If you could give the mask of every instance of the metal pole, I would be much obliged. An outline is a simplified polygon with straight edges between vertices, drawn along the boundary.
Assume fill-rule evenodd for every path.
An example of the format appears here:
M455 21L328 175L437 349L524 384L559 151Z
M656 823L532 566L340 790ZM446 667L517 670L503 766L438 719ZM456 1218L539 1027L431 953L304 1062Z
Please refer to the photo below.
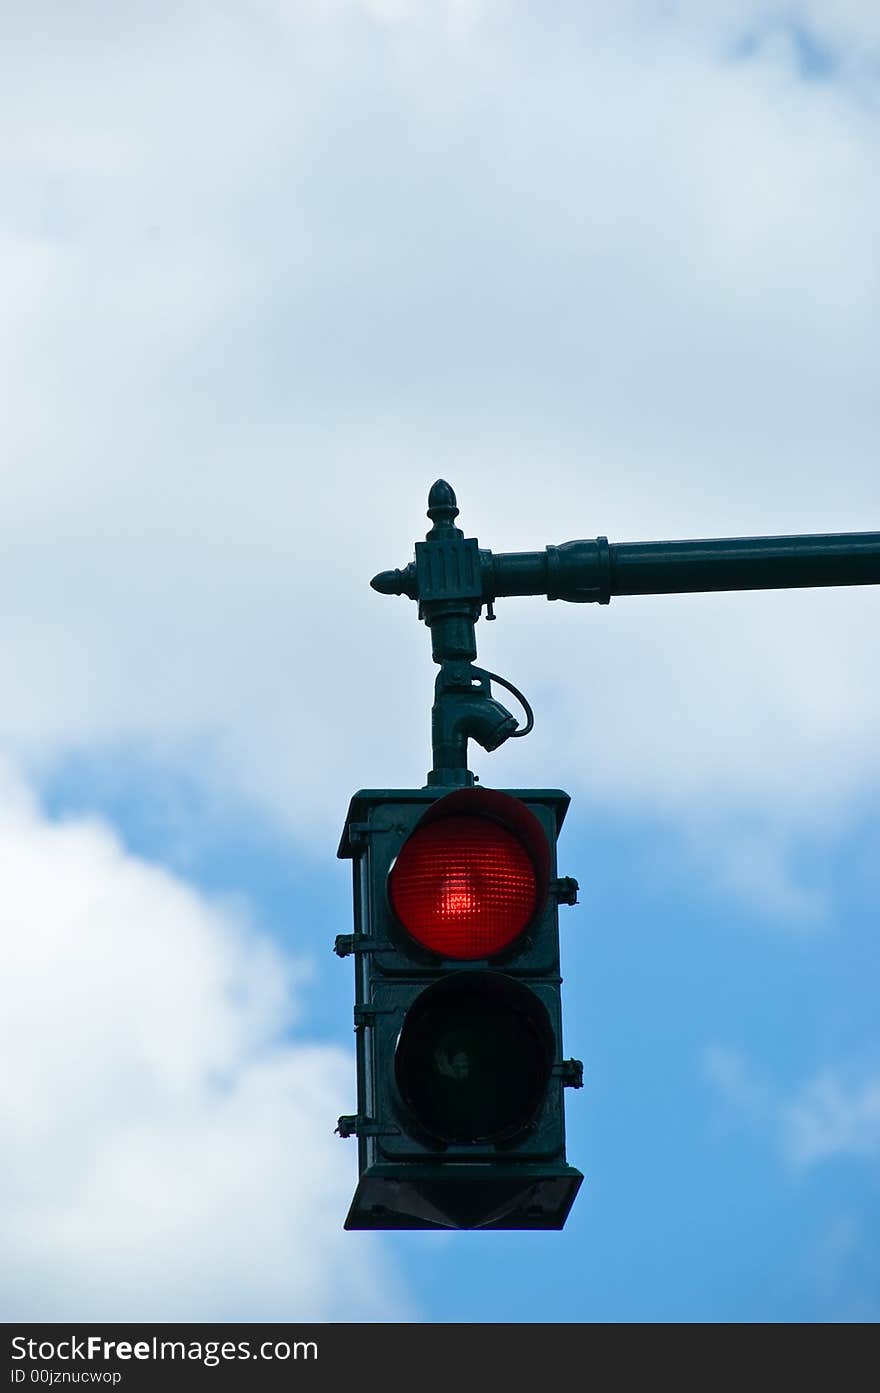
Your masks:
M568 601L606 603L613 596L803 587L847 586L880 583L880 532L622 543L610 543L604 538L570 542L538 552L503 554L482 551L484 599L537 593Z
M529 732L532 716L524 727L490 694L492 679L520 696L506 681L476 667L475 623L485 605L490 620L496 598L519 595L545 595L552 600L607 604L613 596L880 584L880 532L612 543L606 537L572 541L529 553L495 553L479 547L476 538L466 538L455 522L458 512L454 490L441 479L430 490L428 513L433 525L424 542L416 543L415 560L404 568L379 573L370 584L382 594L404 594L419 602L419 616L431 630L433 660L439 665L432 716L433 766L427 780L432 785L467 786L475 780L467 765L467 742L472 739L492 751L510 737Z

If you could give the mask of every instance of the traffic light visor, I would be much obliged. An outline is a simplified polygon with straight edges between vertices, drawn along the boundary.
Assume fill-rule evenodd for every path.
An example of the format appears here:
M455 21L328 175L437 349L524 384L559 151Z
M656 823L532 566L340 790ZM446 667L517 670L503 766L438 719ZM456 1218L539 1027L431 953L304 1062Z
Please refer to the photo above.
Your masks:
M415 941L446 959L474 960L491 958L506 949L519 937L535 915L539 899L539 878L532 855L521 837L493 817L450 811L447 815L424 820L405 843L388 877L389 900L400 923Z

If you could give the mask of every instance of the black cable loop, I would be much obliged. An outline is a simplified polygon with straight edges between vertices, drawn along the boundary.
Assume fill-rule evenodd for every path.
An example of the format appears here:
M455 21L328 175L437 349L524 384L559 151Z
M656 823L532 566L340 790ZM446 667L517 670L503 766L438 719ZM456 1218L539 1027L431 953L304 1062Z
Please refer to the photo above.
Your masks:
M532 709L524 695L512 684L498 675L483 669L487 677L496 682L511 693L518 700L526 714L526 725L511 733L510 738L519 738L528 734L534 728L534 717Z

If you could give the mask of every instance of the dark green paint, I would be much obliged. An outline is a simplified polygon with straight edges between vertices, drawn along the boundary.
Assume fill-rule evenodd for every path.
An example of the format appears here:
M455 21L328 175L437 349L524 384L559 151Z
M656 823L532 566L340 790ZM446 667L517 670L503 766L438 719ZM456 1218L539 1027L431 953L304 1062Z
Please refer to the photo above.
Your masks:
M433 767L423 790L361 790L352 799L337 855L353 862L354 933L336 937L335 952L354 959L356 987L357 1113L339 1118L339 1135L358 1137L359 1181L345 1225L349 1229L485 1228L560 1229L584 1177L566 1162L563 1089L583 1085L583 1065L563 1056L557 906L576 902L577 882L556 875L556 841L570 799L559 790L516 791L511 796L540 823L541 907L523 937L491 962L440 961L397 925L387 892L388 874L405 840L444 798L463 800L484 811L499 794L477 788L466 763L469 739L489 751L532 728L526 700L503 680L476 666L475 622L499 597L544 594L548 599L609 604L611 596L880 583L880 533L610 544L605 537L545 547L544 551L493 555L454 525L458 510L453 489L442 479L430 489L428 515L433 525L409 566L375 576L373 589L414 599L431 632L433 660L439 665L432 716ZM514 692L528 713L524 727L491 695L492 680Z
M546 595L547 599L608 604L613 596L880 584L880 532L625 543L609 543L607 537L573 541L534 552L492 554L454 525L459 511L451 485L439 479L430 489L428 513L433 525L424 542L415 544L415 561L402 569L379 573L370 584L382 594L404 594L418 601L419 616L431 629L433 659L440 665L432 714L433 767L427 782L441 786L470 785L475 781L467 766L467 740L471 738L489 752L520 731L514 717L492 697L489 674L476 667L475 625L484 605L491 620L495 599L518 595Z
M336 952L354 959L358 1113L339 1119L340 1135L358 1135L359 1183L346 1223L346 1228L561 1228L583 1177L565 1161L563 1089L581 1084L582 1065L563 1058L558 904L573 902L572 881L556 875L556 842L570 798L560 790L505 791L428 788L417 790L361 790L352 798L338 853L353 864L354 933L337 938ZM534 827L540 903L523 936L490 961L444 961L418 944L397 922L387 893L388 876L401 849L425 816L440 816L446 798L458 813L463 805L482 817L507 800L517 800L510 812Z

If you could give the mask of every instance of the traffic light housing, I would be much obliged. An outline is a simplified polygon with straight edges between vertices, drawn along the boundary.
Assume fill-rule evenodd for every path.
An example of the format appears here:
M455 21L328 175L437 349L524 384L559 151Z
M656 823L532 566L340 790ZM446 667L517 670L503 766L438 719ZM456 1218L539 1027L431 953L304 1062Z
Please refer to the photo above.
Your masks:
M337 937L336 952L355 959L358 1114L340 1119L339 1132L358 1136L359 1180L345 1228L562 1228L582 1179L581 1173L566 1163L563 1087L581 1085L582 1065L563 1058L558 905L575 902L576 882L556 877L556 842L570 798L560 790L500 791L468 786L451 791L430 787L417 790L362 790L352 798L338 853L353 862L354 934Z

